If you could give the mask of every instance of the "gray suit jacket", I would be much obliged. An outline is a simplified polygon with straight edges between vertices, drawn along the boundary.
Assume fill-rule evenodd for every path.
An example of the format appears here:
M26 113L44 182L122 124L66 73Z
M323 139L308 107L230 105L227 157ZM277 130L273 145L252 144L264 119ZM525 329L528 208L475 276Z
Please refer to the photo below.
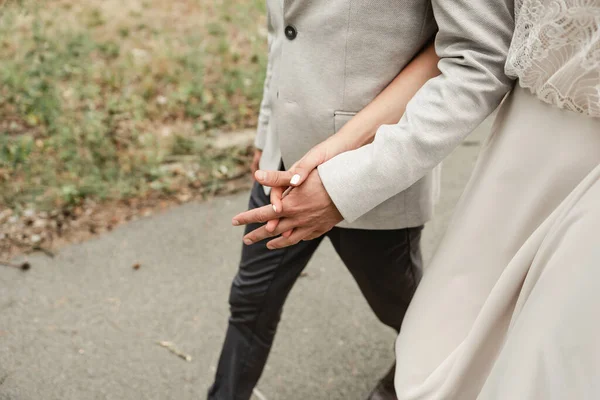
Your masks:
M277 170L281 159L288 168L314 146L333 134L354 115L373 100L411 60L436 32L430 0L284 0L268 0L269 60L255 146L263 150L260 169ZM367 229L393 229L423 225L431 216L439 185L439 173L430 171L409 187L380 204L350 224L343 222L340 226Z

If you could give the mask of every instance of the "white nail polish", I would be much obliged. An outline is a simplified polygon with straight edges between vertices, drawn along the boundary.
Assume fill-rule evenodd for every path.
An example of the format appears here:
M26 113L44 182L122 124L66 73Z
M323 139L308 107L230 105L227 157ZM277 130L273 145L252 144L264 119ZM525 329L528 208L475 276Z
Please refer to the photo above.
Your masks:
M274 211L277 212L277 207L274 205L272 205Z
M301 178L299 174L296 174L291 178L290 183L290 184L295 185L297 185L299 183L300 179Z

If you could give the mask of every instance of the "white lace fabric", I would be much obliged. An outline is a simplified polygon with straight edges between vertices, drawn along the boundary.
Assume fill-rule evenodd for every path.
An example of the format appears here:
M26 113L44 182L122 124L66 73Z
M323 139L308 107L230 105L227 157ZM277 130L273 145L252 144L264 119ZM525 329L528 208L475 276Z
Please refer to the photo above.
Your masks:
M540 99L561 108L594 117L600 117L600 0L515 0L516 26L506 65L506 74L517 77L521 86L528 89Z

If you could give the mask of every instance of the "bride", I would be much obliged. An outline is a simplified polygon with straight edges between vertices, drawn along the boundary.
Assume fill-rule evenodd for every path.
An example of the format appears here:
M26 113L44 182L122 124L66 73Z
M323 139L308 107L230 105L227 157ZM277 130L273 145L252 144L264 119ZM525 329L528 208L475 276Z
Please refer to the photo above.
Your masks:
M598 293L600 286L600 38L600 0L432 0L439 31L436 42L442 75L429 81L414 97L399 124L380 126L372 144L340 154L334 138L316 148L288 172L268 175L268 180L301 174L298 185L311 176L306 173L319 165L319 174L335 208L310 204L310 195L301 212L273 214L281 227L253 235L254 240L286 232L276 243L284 247L291 230L322 232L319 222L298 213L334 209L350 222L425 175L501 102L507 77L515 79L514 88L503 101L491 134L485 145L448 230L425 274L406 316L397 343L396 391L399 399L460 399L600 399L600 332ZM289 195L302 195L302 185ZM251 222L243 215L235 219ZM303 223L285 223L286 219Z

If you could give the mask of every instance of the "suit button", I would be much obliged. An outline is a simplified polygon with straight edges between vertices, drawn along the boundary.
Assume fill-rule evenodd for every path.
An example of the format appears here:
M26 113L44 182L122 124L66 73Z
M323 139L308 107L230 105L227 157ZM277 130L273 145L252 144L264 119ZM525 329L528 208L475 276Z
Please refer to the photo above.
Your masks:
M290 25L288 25L285 29L285 36L290 40L294 40L297 36L297 32L296 28Z

